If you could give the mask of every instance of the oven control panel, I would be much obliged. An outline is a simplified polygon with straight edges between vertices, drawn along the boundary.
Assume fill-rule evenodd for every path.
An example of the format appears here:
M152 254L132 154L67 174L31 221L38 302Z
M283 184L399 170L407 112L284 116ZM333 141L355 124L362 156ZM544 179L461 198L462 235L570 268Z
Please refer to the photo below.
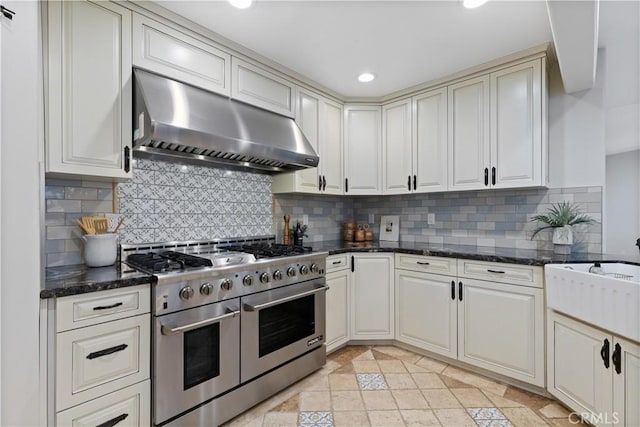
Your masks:
M173 280L165 278L154 285L154 314L157 316L255 293L319 278L325 276L326 253L294 257L276 259L245 265L241 268L203 270L196 274L192 274L187 277L175 275Z

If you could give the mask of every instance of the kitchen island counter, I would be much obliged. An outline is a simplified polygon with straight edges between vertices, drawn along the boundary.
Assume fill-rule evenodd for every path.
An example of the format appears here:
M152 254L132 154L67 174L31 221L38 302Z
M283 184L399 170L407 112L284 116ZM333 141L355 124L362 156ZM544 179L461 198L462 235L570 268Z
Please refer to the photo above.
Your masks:
M152 281L152 276L143 273L135 272L124 272L119 262L111 266L94 268L83 265L77 265L58 267L50 267L46 269L46 275L44 288L40 291L40 298L44 299L74 295L151 283Z
M627 255L613 255L594 253L574 253L566 255L558 254L551 251L464 245L444 244L434 244L399 241L401 242L380 241L376 240L371 242L358 242L350 243L342 241L305 242L305 246L311 246L314 251L325 251L332 255L354 252L380 252L403 253L419 255L469 259L492 262L499 262L537 266L553 263L599 262L620 262L640 265L640 258Z

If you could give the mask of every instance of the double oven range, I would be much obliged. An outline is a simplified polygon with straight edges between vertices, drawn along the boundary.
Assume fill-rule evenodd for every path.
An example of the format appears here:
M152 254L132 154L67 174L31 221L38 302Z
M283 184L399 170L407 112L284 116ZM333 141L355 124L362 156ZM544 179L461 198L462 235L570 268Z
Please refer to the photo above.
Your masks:
M324 365L325 361L325 272L326 252L311 252L309 248L276 245L269 241L256 243L246 241L242 244L214 242L196 242L148 245L122 245L122 258L129 266L153 274L152 306L153 314L152 362L153 382L153 421L156 426L188 426L219 425Z

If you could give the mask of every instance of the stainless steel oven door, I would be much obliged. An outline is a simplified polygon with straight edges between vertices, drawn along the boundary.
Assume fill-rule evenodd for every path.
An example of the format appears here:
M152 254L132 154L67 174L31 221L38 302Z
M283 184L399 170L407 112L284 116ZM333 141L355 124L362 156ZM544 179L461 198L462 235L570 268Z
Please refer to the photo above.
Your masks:
M242 334L241 369L241 381L245 382L324 344L325 340L325 313L326 291L325 278L319 278L310 281L287 286L241 298L242 312L241 330Z
M153 371L154 387L154 423L159 424L239 384L239 340L240 324L239 297L230 300L198 307L155 318L154 333Z

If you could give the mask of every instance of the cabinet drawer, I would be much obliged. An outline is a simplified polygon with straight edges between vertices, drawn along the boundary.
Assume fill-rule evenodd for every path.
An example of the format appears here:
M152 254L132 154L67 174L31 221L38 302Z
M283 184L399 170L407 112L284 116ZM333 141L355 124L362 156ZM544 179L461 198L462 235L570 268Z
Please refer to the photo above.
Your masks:
M231 92L230 87L231 55L182 32L140 15L133 14L133 64L135 65L196 86L208 90L220 93L228 97Z
M65 426L82 427L92 427L104 425L116 425L120 427L142 427L151 425L150 418L150 381L148 380L93 400L61 412L56 415L56 426L61 427Z
M326 262L326 272L338 271L349 267L349 257L345 254L336 255L327 257Z
M150 315L141 315L104 324L74 330L57 334L56 345L56 410L62 410L139 382L149 378L150 368Z
M396 254L395 264L397 269L426 272L438 274L457 275L457 270L456 259L454 258L433 257L405 254Z
M542 267L534 266L524 266L513 264L491 262L477 261L458 259L458 276L462 278L473 278L496 282L538 287L543 288L543 272Z
M150 289L149 285L138 286L60 298L56 302L56 331L60 332L146 313L150 312Z

